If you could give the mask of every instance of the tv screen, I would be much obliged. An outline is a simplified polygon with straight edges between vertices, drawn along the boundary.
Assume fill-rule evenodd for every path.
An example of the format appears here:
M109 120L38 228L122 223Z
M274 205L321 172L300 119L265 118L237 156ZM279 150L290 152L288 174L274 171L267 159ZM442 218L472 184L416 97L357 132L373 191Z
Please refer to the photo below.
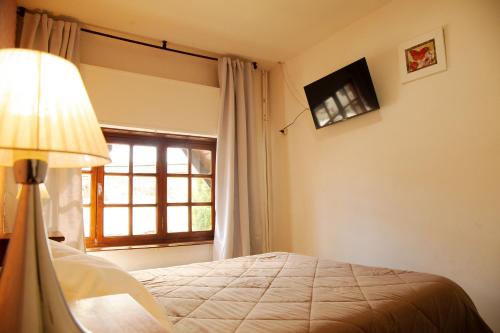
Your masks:
M334 72L304 87L311 113L317 129L372 111L379 109L379 105L367 64L366 59L363 58Z

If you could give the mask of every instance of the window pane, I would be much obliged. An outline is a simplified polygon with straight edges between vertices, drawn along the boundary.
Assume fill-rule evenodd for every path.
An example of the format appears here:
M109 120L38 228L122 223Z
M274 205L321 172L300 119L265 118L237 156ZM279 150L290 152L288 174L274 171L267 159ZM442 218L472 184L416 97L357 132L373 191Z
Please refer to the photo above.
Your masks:
M205 150L192 149L191 152L192 156L191 167L191 173L196 174L211 174L211 168L212 162L211 155L211 151Z
M133 234L136 235L152 234L156 234L156 207L133 207Z
M104 204L128 204L129 200L129 176L104 176Z
M85 171L90 172L91 171L91 167L84 167L80 169L82 170L80 171Z
M83 211L84 229L84 236L86 237L90 237L90 207L83 207Z
M91 174L83 174L81 175L82 179L82 203L85 204L90 204L91 198Z
M167 173L179 173L184 174L188 173L188 148L175 148L171 147L167 149Z
M133 173L156 173L157 152L157 148L153 146L133 146Z
M211 206L192 206L192 231L209 231L212 229L211 220Z
M192 181L192 202L211 202L211 179L209 178L194 178L193 176Z
M167 177L167 202L171 203L188 202L188 177Z
M124 236L129 234L129 211L128 207L104 207L104 214L103 223L104 225L103 230L104 236Z
M156 204L156 177L138 176L133 176L133 204Z
M111 163L107 164L104 168L105 172L128 173L129 171L129 159L130 149L129 145L119 144L108 144L108 148L110 153Z
M188 206L171 206L167 208L167 232L170 233L181 232L185 232L189 231L188 220Z

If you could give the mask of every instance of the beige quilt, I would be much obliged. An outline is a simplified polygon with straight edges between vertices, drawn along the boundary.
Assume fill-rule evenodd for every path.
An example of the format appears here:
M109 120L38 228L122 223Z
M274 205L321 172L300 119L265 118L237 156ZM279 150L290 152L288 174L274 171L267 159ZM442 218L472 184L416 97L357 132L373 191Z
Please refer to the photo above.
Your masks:
M204 332L217 333L340 332L350 333L387 332L421 333L426 332L492 332L479 316L469 297L458 285L443 277L421 273L363 266L289 253L269 253L226 260L131 272L133 276L143 283L165 308L168 315L175 325L175 331L181 333Z

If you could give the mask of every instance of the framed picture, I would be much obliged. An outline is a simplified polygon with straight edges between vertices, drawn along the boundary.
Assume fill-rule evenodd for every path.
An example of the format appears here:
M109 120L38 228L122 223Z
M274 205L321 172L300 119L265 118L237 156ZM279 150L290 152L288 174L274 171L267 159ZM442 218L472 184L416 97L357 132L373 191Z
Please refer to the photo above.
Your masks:
M444 39L442 27L433 31L418 37L410 41L401 44L399 49L401 80L404 83L446 70L446 60Z

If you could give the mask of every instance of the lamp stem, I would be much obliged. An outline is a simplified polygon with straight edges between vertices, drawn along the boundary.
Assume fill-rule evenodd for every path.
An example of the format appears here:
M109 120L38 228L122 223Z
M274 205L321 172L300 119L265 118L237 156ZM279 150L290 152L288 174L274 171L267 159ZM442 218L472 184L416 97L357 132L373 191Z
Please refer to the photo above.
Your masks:
M45 179L47 168L46 162L36 160L20 160L15 163L14 168L16 182L22 184L21 194L19 199L14 231L10 240L4 264L0 278L0 312L2 316L0 323L0 332L43 333L76 333L87 332L74 317L66 302L53 267L50 251L48 246L46 230L42 215L39 186Z

